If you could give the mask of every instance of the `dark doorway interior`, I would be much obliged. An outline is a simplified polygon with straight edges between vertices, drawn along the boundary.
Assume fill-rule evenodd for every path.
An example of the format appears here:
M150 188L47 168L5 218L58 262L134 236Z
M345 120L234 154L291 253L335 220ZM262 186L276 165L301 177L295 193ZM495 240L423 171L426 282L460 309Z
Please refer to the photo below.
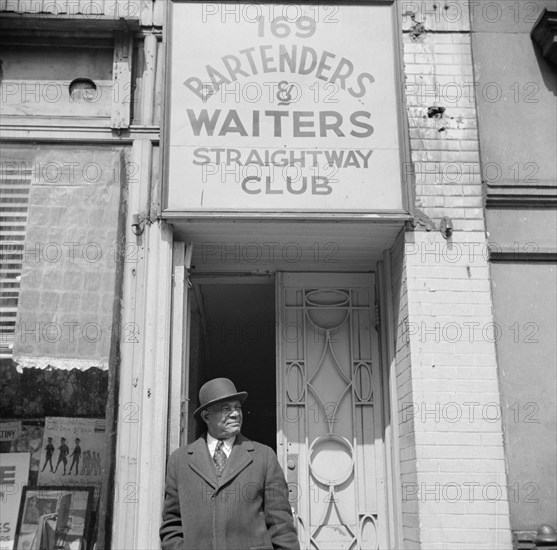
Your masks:
M190 340L190 400L192 412L198 405L198 391L203 382L216 377L226 377L232 380L239 391L247 391L249 395L243 407L244 422L242 431L247 437L265 444L276 450L276 413L275 298L274 287L272 283L206 283L202 280L194 283ZM204 432L202 422L190 424L189 441Z

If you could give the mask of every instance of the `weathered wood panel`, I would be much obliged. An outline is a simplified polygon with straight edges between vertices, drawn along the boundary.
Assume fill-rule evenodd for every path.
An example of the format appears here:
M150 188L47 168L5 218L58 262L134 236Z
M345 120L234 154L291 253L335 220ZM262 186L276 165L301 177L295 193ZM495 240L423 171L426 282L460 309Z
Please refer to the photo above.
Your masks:
M107 17L117 19L139 19L142 11L142 0L0 0L0 11L8 12L32 14L69 15L73 16L78 15L94 18L99 17Z

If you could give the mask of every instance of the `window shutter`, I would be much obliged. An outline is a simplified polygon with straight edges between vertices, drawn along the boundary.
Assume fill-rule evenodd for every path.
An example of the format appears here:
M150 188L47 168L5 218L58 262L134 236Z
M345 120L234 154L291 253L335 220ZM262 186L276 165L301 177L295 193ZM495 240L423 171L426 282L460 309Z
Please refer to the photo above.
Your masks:
M3 160L0 164L0 358L11 358L16 327L15 327L20 288L20 281L24 256L24 250L32 172L31 163L20 160L13 161Z

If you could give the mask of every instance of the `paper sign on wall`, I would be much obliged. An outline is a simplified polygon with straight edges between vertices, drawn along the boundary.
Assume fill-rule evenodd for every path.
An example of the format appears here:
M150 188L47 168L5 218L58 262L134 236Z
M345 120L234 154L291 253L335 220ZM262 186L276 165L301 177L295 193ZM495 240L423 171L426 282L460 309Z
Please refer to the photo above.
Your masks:
M45 428L40 462L39 481L40 485L72 485L101 487L104 462L105 428L105 419L95 419L55 417L45 417Z
M0 422L0 453L10 452L12 445L12 441L16 440L21 434L22 422L20 421L12 421L8 422Z
M27 484L29 473L30 457L30 453L2 453L0 456L0 517L2 518L0 522L0 550L12 550L14 544L16 528L21 497L23 490L23 486Z

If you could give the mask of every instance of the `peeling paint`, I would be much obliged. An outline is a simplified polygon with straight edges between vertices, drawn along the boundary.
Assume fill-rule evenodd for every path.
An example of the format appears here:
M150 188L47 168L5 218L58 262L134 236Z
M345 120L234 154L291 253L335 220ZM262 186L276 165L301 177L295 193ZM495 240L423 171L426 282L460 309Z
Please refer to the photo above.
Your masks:
M421 36L427 32L424 23L416 20L416 15L413 11L408 11L403 14L403 17L407 16L411 19L413 23L409 31L409 35L411 36L412 40L417 41Z

